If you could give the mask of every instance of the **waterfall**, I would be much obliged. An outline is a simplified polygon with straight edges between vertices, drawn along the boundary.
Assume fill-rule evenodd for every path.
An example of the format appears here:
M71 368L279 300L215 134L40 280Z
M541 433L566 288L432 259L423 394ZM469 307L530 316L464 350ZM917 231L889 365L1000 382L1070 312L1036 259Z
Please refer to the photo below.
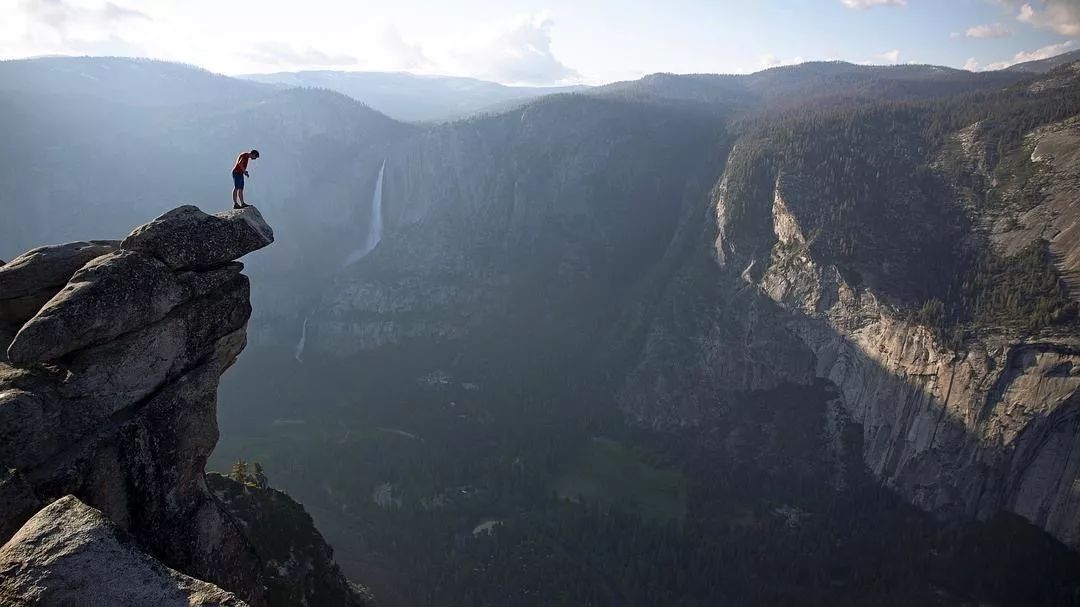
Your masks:
M374 250L381 240L383 228L382 211L382 201L383 181L385 166L385 159L380 168L372 198L371 209L371 217L368 232L361 247L352 251L345 259L342 267L346 267L361 260Z
M296 346L294 356L295 360L299 363L303 363L302 357L305 349L308 323L310 316L310 314L304 318L302 325L302 330L300 338Z
M343 269L361 260L373 251L382 239L383 228L382 205L383 180L386 162L384 158L380 167L372 197L371 206L371 216L368 231L361 246L348 254L340 267ZM299 363L303 363L303 356L306 344L308 322L315 311L311 311L303 320L300 339L296 345L294 355L295 360Z

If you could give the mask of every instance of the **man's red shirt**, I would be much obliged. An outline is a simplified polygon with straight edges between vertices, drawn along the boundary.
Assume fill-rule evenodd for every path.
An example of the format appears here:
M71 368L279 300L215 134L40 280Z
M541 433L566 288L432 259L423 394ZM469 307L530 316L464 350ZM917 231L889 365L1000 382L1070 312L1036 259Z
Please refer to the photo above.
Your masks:
M233 169L233 173L241 173L246 172L251 155L250 152L245 152L240 154L237 158L236 162Z

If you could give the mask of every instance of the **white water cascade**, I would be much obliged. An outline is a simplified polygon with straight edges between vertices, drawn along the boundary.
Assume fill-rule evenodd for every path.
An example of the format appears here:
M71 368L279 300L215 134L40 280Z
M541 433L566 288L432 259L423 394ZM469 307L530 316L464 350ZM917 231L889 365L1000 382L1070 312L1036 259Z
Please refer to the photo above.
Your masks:
M371 202L371 218L367 234L361 246L348 254L341 265L343 269L361 260L373 251L381 240L383 231L382 204L383 180L386 162L384 160L379 170ZM295 348L294 357L297 362L302 363L306 343L308 323L312 314L310 312L303 320L300 338Z
M371 209L371 218L367 235L361 247L351 252L344 261L343 268L359 261L372 252L381 240L383 231L382 210L382 201L383 181L385 166L385 159L380 168L372 198Z
M300 338L295 348L294 357L297 362L302 363L303 361L302 357L306 344L306 338L308 322L310 318L310 314L304 318L302 325L302 330Z

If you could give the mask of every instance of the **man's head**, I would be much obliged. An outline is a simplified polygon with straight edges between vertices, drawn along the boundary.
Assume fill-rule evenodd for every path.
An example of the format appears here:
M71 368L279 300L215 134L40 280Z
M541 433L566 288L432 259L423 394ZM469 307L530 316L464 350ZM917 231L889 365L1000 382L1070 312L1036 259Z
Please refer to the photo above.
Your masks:
M258 159L260 156L258 150L254 149L253 148L250 152L250 157L254 159Z

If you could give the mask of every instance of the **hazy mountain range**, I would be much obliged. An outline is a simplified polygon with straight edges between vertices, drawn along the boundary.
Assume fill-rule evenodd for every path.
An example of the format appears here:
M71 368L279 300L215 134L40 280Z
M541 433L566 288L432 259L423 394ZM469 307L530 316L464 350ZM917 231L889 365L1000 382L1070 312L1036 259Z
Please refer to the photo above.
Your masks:
M471 78L438 76L425 76L397 72L301 71L245 75L243 79L278 85L328 89L347 95L395 119L407 121L439 121L463 117L480 112L491 112L546 95L576 91L588 88L581 86L544 87L515 87Z

